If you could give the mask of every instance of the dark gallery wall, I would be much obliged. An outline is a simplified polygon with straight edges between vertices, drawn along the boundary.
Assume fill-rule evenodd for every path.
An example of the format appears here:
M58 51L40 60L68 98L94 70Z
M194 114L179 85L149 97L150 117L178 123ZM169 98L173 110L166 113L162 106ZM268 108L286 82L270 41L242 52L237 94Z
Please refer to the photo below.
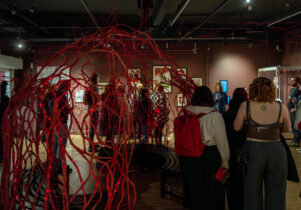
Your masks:
M206 43L201 43L197 45L198 50L196 54L192 52L193 44L169 43L169 49L165 49L165 44L159 45L160 49L169 56L171 56L179 67L187 68L187 75L192 78L199 77L203 78L203 85L208 85L213 91L215 83L221 80L228 80L228 95L232 95L233 90L237 87L247 87L252 80L257 77L257 69L263 67L281 65L281 54L275 50L275 46L262 44L262 45L255 44L250 48L248 44L240 44ZM89 73L94 67L99 74L99 82L109 82L110 78L110 72L108 68L107 60L103 55L92 54L87 57L93 65L86 66L84 70ZM54 55L55 51L41 51L36 52L34 57L27 59L27 63L33 62L35 67L42 65ZM167 94L172 111L170 118L173 120L179 107L177 107L177 95L179 90L172 86L172 94ZM68 66L72 61L72 51L59 56L48 65L52 66L57 65L61 65L65 60ZM142 79L151 80L153 76L152 70L152 66L161 64L155 61L149 60L146 62L149 69L141 72ZM87 113L87 106L82 103L76 103L74 112L80 122ZM72 77L80 77L83 64L88 60L82 59L79 63L72 68ZM30 69L30 65L26 65L26 69L22 72L31 73L37 72L35 68ZM74 134L80 134L78 129L74 124L70 132ZM15 74L22 80L27 77L22 73ZM136 61L137 65L133 64L133 68L144 68ZM169 122L171 129L172 127L172 121ZM77 90L84 89L78 86ZM72 97L75 101L75 96Z

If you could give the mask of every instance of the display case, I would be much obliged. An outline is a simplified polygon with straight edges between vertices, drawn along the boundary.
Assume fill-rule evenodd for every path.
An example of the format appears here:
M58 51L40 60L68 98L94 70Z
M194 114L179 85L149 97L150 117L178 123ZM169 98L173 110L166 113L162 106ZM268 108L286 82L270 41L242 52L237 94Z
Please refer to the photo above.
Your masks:
M281 100L282 103L286 104L288 101L289 91L291 87L290 84L290 78L294 76L299 76L297 77L301 78L301 66L276 66L272 67L258 68L258 76L262 77L266 77L272 80L274 83L276 87L276 96L277 100Z

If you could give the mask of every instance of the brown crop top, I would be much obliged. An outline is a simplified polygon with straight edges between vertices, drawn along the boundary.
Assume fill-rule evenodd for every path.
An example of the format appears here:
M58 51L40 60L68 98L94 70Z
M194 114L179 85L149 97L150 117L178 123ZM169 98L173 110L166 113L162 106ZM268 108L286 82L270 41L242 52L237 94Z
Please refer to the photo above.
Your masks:
M262 140L266 140L275 141L280 139L280 135L282 126L282 123L279 122L281 115L282 110L282 106L280 102L279 105L280 108L277 122L270 124L262 124L258 123L253 120L252 119L250 115L250 103L251 102L247 101L247 114L245 122L246 127L247 131L247 138L257 139Z

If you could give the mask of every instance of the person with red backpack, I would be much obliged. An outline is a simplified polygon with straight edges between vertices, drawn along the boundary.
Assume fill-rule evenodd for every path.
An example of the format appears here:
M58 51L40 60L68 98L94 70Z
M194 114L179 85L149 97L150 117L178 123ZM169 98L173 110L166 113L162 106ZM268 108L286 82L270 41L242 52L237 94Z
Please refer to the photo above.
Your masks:
M175 120L174 124L175 136L175 151L179 156L181 170L183 175L184 195L184 207L187 207L191 209L200 209L221 210L225 209L225 187L216 177L217 172L221 169L228 169L228 163L230 155L225 126L224 121L220 113L213 110L214 103L212 94L209 88L205 86L201 86L196 88L191 100L191 105L185 108Z

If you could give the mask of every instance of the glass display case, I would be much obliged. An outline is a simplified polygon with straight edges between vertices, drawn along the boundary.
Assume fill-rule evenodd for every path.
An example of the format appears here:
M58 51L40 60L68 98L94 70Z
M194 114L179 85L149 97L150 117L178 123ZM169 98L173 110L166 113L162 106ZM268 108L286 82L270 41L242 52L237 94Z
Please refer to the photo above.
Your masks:
M301 66L276 66L272 67L258 68L258 76L262 77L266 77L272 80L274 83L276 87L276 98L277 100L281 100L282 103L287 104L288 101L289 91L291 87L290 84L290 78L293 76L297 76L301 79Z

